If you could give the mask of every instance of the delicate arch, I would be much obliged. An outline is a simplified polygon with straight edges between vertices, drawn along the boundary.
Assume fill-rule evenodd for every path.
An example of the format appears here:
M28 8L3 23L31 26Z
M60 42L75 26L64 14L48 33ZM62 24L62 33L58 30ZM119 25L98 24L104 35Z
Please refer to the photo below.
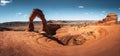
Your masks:
M47 25L47 22L43 13L42 10L35 8L37 9L33 9L32 13L30 14L29 21L29 25L27 30L30 31L34 31L34 26L33 21L35 18L36 17L40 18L42 21L43 26L42 30L46 32L48 34L50 34L50 32Z

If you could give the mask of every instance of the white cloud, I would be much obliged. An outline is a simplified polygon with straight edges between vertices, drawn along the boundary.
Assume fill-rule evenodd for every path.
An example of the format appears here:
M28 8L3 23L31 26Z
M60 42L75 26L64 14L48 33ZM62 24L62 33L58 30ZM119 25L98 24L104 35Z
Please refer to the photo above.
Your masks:
M85 12L85 15L89 15L88 11L86 14Z
M21 12L17 12L16 15L16 17L21 16L22 16L23 13Z
M17 12L19 13L15 13L18 15L22 15L22 12Z
M19 13L16 13L16 17L27 18L29 16L26 14L21 12L17 12Z
M11 3L13 1L11 0L0 0L0 4L1 6L5 6L7 3Z
M83 6L78 6L78 8L82 8L81 9L85 7Z
M120 11L120 8L118 8L119 9Z
M102 13L105 13L107 11L102 11Z

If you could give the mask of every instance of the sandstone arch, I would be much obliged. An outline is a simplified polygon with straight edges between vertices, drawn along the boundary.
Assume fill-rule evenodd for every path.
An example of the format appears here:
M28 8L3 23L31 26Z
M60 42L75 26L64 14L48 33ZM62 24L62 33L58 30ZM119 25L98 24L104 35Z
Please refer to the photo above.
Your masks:
M56 30L60 28L60 25L56 24L47 24L47 22L43 13L42 10L41 10L37 8L35 10L34 8L31 14L30 13L29 21L29 25L27 31L34 31L34 26L33 21L35 18L36 17L40 18L42 21L42 31L43 31L47 34L52 35L56 34Z
M47 25L47 22L43 13L42 10L41 10L37 8L35 10L34 8L31 14L30 13L29 21L29 25L27 31L34 31L34 26L33 21L35 18L36 17L40 18L42 21L43 26L42 30L46 32L48 34L50 34L50 32Z

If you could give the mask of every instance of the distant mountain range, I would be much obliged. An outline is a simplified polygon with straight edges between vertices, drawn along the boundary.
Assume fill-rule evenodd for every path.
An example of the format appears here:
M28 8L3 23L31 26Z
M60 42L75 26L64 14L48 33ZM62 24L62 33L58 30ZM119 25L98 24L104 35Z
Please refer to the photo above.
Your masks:
M74 20L68 21L60 20L56 21L52 20L49 20L48 23L54 23L58 22L62 24L75 24L88 23L92 23L97 21L89 20ZM8 22L0 23L0 27L13 26L23 26L28 25L29 22L21 22L15 21L17 22ZM41 24L43 22L39 21L34 21L34 24Z

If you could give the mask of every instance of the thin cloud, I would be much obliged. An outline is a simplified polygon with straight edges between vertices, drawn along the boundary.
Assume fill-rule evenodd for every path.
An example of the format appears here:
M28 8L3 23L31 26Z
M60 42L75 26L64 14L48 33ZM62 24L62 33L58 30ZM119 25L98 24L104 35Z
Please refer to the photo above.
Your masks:
M17 12L19 13L15 13L18 15L22 15L22 12Z
M106 13L106 11L102 11L102 13Z
M16 17L27 18L29 16L26 14L21 12L17 12L19 13L16 13Z
M5 6L7 3L11 3L13 1L11 0L0 0L0 4L1 6Z
M86 15L89 15L88 11L87 13L83 13Z
M83 9L85 7L83 6L79 6L77 7Z
M118 8L119 9L120 11L120 8Z
M16 15L16 17L21 16L23 16L23 13L21 12L17 12Z

